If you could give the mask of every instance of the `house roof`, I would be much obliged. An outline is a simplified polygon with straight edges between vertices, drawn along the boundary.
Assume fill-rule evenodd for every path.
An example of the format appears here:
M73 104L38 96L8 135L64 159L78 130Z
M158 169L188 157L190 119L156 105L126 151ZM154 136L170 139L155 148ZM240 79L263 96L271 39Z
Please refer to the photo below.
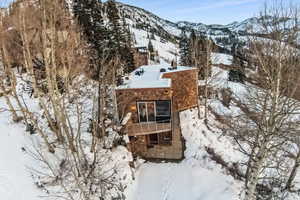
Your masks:
M179 66L175 69L173 69L170 65L165 63L166 64L156 65L152 65L142 66L137 69L131 73L130 74L128 78L128 80L125 80L123 85L118 86L117 89L130 89L149 88L167 88L171 87L171 79L166 78L162 78L165 73L177 72L196 69L191 67Z
M148 48L146 47L135 47L134 50L135 48L138 52L143 53L148 53Z

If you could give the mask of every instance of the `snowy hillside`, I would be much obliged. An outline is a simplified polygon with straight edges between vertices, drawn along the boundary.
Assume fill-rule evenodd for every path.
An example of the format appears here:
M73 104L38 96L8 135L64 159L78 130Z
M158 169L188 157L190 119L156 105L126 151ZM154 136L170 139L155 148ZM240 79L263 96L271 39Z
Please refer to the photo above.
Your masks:
M259 37L266 37L264 31L261 30L261 26L259 24L259 18L255 17L250 18L244 20L240 22L233 22L226 25L208 25L201 23L193 23L185 21L176 22L172 22L161 18L141 8L136 7L128 5L121 3L117 3L126 20L129 25L137 38L137 45L141 45L145 46L145 42L139 39L141 35L145 38L146 33L154 33L158 41L165 41L161 44L157 43L156 46L161 45L164 49L177 43L181 32L184 30L188 33L193 30L199 33L209 35L219 47L223 48L223 51L227 51L229 54L233 43L239 43L244 46L247 41L247 36L255 34ZM289 20L283 20L279 22L283 25L289 23ZM170 55L164 55L166 59L170 59ZM300 33L298 36L300 43Z
M27 134L24 131L24 127L19 125L15 125L7 120L11 117L8 113L0 113L0 128L1 132L0 137L0 193L1 199L10 200L39 200L39 195L45 195L35 186L29 170L32 166L36 166L36 162L22 150L27 144L31 144L31 141ZM4 108L3 107L4 103L2 98L0 98L0 107Z
M175 44L169 41L161 42L162 38L158 36L155 35L155 40L151 40L152 44L153 44L154 50L158 51L160 57L165 60L169 62L169 63L176 58L176 54L178 54L178 46ZM135 36L136 43L135 46L138 47L143 47L148 46L149 39L147 38L148 34L146 31L134 28L131 28L131 33L132 31Z
M68 152L64 151L63 148L56 146L56 150L55 154L50 153L39 134L34 129L31 135L29 125L25 125L24 121L17 123L11 121L11 114L4 97L0 95L0 128L1 132L0 137L0 195L2 200L38 200L45 198L52 200L65 199L65 191L60 187L57 181L58 174L54 171L64 169L63 164L71 160L66 161ZM108 181L111 179L118 182L118 187L122 187L122 193L127 194L126 188L132 183L132 178L134 171L128 164L132 159L131 153L123 146L112 148L112 142L117 136L113 134L109 134L105 140L104 147L100 147L97 153L101 154L98 164L102 168L97 173L97 177L104 178ZM43 116L44 114L37 98L31 98L29 94L23 90L25 83L26 76L17 78L17 84L19 98L22 98L22 105L26 105L34 114L40 126L40 130L50 133L49 127ZM91 140L90 135L87 131L86 127L82 127L80 134L82 133L82 137L80 140L84 141L82 147L82 154L84 151L87 159L92 159L93 155L89 148ZM64 179L67 190L73 192L77 199L81 199L80 194L73 189L75 181L70 179L70 174L65 174ZM111 185L107 195L111 198L120 194ZM81 100L85 99L85 109L89 110L90 104L88 103L90 96L86 95ZM65 169L59 172L63 174L68 167L73 167L73 164L67 164ZM90 85L82 88L86 92L91 89ZM71 123L75 125L77 119L71 117ZM74 114L75 109L70 107L70 115ZM14 107L18 104L11 98L10 98ZM51 134L46 136L51 141ZM106 131L113 131L110 127ZM81 111L81 115L84 116L84 111ZM21 115L20 110L17 114Z

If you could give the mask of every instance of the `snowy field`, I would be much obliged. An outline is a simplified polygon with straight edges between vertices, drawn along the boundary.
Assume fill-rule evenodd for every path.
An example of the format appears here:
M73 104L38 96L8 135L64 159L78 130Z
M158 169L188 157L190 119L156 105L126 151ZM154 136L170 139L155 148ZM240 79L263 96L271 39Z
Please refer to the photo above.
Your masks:
M131 200L196 200L233 200L237 192L232 185L233 181L230 177L211 169L211 170L200 167L196 163L192 164L184 161L184 162L177 164L170 163L158 164L151 163L142 165L139 170L138 184L135 195Z
M30 174L29 166L34 166L37 164L26 153L22 151L22 147L31 142L28 137L27 133L24 133L25 127L21 125L9 123L10 118L9 113L5 112L6 113L0 113L0 179L0 200L39 200L42 198L38 195L42 195L35 185L34 186L33 180ZM2 107L4 103L0 98L0 107Z

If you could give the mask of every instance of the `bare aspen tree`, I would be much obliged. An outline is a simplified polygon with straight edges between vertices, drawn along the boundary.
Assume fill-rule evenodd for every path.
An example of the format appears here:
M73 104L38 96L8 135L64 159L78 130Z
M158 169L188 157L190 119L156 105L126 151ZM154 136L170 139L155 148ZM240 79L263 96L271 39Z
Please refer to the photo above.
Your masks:
M299 51L293 47L294 41L294 34L297 29L299 17L296 10L291 7L276 3L265 6L259 17L259 30L254 30L264 34L264 38L253 36L249 37L250 48L251 54L257 69L256 82L258 86L251 85L247 84L245 95L235 102L244 113L235 117L230 121L231 132L239 145L240 149L247 157L245 188L245 200L254 200L261 195L262 186L271 191L277 187L282 189L282 185L274 184L280 182L281 177L276 177L269 173L273 170L278 171L279 162L282 162L273 158L283 151L288 142L287 138L288 134L295 133L295 124L300 123L296 117L300 110L300 103L294 99L299 83L299 61Z
M95 63L90 61L94 51L83 36L81 28L77 25L77 21L72 17L64 0L41 0L37 1L19 0L13 4L4 28L0 27L1 57L5 64L5 69L1 75L9 78L11 86L7 88L3 78L0 82L0 91L7 100L9 109L16 118L21 116L32 134L37 132L42 141L31 154L44 164L49 173L40 172L40 176L44 178L45 185L57 184L64 192L60 197L68 199L81 199L88 200L98 198L113 198L115 194L122 197L123 187L118 183L116 171L117 166L106 164L113 161L110 156L111 150L114 146L114 141L108 144L110 134L117 139L121 138L116 131L119 130L117 117L113 122L108 121L117 115L115 93L117 68L120 63L119 58L103 53L100 59L94 59ZM38 103L40 112L38 112L28 104L30 98L34 98ZM26 87L31 88L28 95L23 94L23 83ZM10 47L19 46L18 51ZM10 34L4 33L9 27ZM86 131L91 124L91 132ZM89 72L96 72L92 76ZM95 99L96 93L100 94ZM114 194L109 191L114 190Z
M192 59L192 62L194 65L199 71L199 80L203 81L203 88L204 90L203 94L205 111L204 112L204 118L206 122L207 120L207 114L208 86L209 78L211 75L211 56L213 45L211 40L210 39L203 36L196 36L193 38L191 38L192 42L192 51L191 55ZM201 118L200 113L199 111L199 119Z

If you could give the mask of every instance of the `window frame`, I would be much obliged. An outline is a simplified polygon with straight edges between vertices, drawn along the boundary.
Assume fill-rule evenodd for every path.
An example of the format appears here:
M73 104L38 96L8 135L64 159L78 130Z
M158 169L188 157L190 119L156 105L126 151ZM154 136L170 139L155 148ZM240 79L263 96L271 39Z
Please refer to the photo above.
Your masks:
M156 110L155 109L156 115L156 117L171 117L171 101L169 100L159 100L155 101L155 108ZM158 106L156 105L160 102L168 102L169 106L168 105L169 109L168 107L169 115L159 115L157 111Z

